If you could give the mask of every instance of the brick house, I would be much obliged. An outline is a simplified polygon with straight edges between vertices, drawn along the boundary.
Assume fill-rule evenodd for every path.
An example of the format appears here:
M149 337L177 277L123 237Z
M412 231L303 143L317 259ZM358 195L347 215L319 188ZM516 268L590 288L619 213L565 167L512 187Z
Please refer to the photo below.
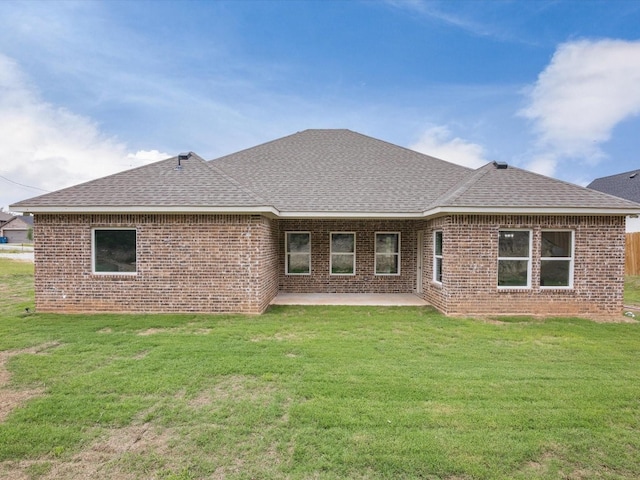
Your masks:
M35 214L36 307L41 311L76 312L263 312L278 293L415 293L446 314L519 314L615 316L621 313L624 273L625 216L640 213L639 204L495 162L473 170L347 130L308 130L211 161L190 153L20 202L11 208Z
M12 216L9 220L3 223L0 217L0 237L5 237L8 243L30 243L31 241L29 232L33 229L33 218L30 216Z

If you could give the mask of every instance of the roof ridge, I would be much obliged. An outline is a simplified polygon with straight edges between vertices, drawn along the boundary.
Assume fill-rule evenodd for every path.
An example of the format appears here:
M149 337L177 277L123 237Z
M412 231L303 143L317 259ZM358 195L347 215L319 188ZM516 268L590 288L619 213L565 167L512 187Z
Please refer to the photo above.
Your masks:
M625 176L634 173L640 173L640 168L638 168L626 172L622 172L615 174L596 178L590 183L592 183L598 180L609 179L609 178Z
M388 145L397 148L407 151L413 154L415 154L452 165L468 170L469 172L473 172L474 170L468 167L452 162L424 153L418 151L407 147L392 143L388 141L380 139L354 131L347 129L337 129L340 130L345 130L350 132L356 135Z
M176 161L180 155L176 155L171 157L149 163L136 167L123 170L101 177L95 178L76 184L65 187L49 192L34 196L16 203L13 205L19 205L25 202L37 199L62 192L84 186L98 181L102 182L106 180L126 173L130 173L150 166L155 164L166 163L170 161ZM193 152L189 152L191 155L203 160L203 159Z
M475 183L488 173L492 161L483 166L471 171L469 175L456 184L433 202L432 206L445 206L449 203L453 203L453 201L461 197Z
M234 178L213 164L213 161L202 161L210 168L214 170L224 178L232 183L242 191L250 196L260 203L261 203L265 206L270 206L275 208L272 203L263 198L256 193L250 190L241 184Z
M509 168L518 170L526 173L532 175L543 178L575 188L581 189L601 195L615 200L629 202L636 205L640 203L627 199L591 188L581 186L571 182L556 178L547 176L539 173L523 169L509 165ZM625 173L636 172L633 170ZM640 169L636 171L640 172Z
M212 163L216 161L222 160L228 157L237 155L248 151L266 146L300 134L310 129L300 131L278 138L245 148L241 150L220 156L207 161L207 163Z

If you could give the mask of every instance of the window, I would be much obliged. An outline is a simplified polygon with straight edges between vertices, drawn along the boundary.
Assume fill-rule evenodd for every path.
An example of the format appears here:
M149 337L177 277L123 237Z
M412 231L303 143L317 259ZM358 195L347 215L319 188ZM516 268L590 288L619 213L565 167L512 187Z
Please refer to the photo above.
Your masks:
M136 274L136 229L93 229L93 273L120 274Z
M355 275L355 233L330 233L330 273L333 275Z
M572 231L542 231L541 238L540 286L553 288L564 287L571 288L573 283L573 246L574 240Z
M388 233L384 232L375 234L375 275L400 275L400 233Z
M309 232L286 232L285 239L286 262L285 269L287 275L309 275L311 272L311 236Z
M434 281L438 283L442 283L442 263L443 257L442 253L443 239L443 231L435 231L434 234L434 250L433 273L433 277Z
M531 284L531 232L527 230L500 230L499 235L498 268L498 287L509 288L529 288Z

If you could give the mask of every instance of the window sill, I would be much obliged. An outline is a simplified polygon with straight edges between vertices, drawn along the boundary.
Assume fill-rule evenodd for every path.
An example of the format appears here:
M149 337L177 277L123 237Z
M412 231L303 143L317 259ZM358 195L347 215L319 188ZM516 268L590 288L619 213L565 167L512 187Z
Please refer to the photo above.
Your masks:
M91 272L91 276L97 279L112 280L135 280L139 276L138 272L126 273L113 273Z

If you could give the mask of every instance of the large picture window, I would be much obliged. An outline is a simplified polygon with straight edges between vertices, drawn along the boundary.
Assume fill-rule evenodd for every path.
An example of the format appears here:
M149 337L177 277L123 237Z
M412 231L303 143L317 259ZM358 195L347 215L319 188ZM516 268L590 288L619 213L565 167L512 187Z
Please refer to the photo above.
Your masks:
M330 273L333 275L355 275L355 258L356 254L355 233L330 233Z
M443 249L443 231L435 231L434 234L434 249L433 272L433 280L438 283L442 283L442 279Z
M541 250L540 283L540 287L560 288L564 287L571 288L573 283L573 251L574 237L572 231L542 231L541 238Z
M286 261L285 270L287 275L309 275L311 272L311 234L308 232L287 232L285 238Z
M498 272L498 287L507 288L529 288L531 284L531 232L527 230L500 230L499 235Z
M389 233L384 232L375 234L375 275L400 275L400 233Z
M116 274L136 274L136 229L93 229L93 273Z

